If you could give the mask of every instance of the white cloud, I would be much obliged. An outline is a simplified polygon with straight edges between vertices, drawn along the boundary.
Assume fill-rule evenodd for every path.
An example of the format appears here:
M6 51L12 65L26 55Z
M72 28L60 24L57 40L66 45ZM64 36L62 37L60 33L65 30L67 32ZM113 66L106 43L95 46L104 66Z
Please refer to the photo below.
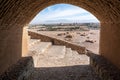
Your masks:
M58 9L55 11L49 12L42 16L46 19L51 19L60 17L73 16L79 14L80 14L89 13L81 9L69 9L71 8L64 10L60 11L62 10ZM83 14L82 16L84 16ZM90 14L88 14L88 15L89 15Z
M63 9L61 5L61 7L57 7L51 6L42 11L33 19L31 23L40 23L50 20L64 19L71 20L84 20L88 21L89 20L93 20L97 22L98 22L98 21L95 16L92 15L92 14L85 10L81 8L73 6L74 7L64 7Z

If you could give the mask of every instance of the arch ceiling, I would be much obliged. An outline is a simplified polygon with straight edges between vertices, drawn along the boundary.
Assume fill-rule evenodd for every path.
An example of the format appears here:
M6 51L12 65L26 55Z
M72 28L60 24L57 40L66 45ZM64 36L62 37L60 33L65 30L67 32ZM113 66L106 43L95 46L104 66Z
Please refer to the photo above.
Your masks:
M22 0L24 1L18 0L1 0L0 3L0 9L1 7L0 14L0 25L1 25L0 29L8 29L16 27L14 26L18 26L22 27L30 22L38 13L39 12L43 9L51 5L57 4L59 3L63 3L75 5L85 9L90 12L100 20L100 22L104 22L109 23L109 22L114 23L118 23L120 22L119 17L120 19L120 16L117 15L120 15L120 1L118 0Z

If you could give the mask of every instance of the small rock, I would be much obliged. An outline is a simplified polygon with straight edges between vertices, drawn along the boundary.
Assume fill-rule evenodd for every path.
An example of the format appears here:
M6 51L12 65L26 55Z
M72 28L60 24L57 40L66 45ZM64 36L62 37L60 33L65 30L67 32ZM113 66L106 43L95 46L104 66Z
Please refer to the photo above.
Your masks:
M66 38L72 38L72 35L66 35L65 39Z
M61 33L57 34L57 36L61 36L66 34L64 33Z
M80 36L87 36L85 34L81 34Z
M94 43L94 41L92 40L85 40L85 42Z
M90 37L87 37L88 40Z

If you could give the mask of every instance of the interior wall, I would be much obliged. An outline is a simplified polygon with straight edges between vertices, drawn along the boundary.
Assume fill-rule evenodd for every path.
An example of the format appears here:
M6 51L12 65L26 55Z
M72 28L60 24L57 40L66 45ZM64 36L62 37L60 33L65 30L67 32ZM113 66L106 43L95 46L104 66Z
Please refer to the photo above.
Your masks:
M0 73L1 73L5 70L10 66L15 63L16 63L17 60L21 58L22 43L21 45L22 41L22 28L17 28L19 29L4 30L0 30Z
M114 64L119 68L120 68L120 23L101 23L101 32L100 36L101 34L100 41L100 54L106 58Z
M25 26L23 27L22 38L22 57L23 57L27 56L28 52L28 37L29 39L28 34L28 29L27 31L28 27L29 26Z
M32 4L33 2L29 0L29 2L28 0L26 4L26 0L21 1L19 0L0 0L0 75L3 72L9 67L17 62L21 57L26 55L27 51L27 37L26 33L27 34L26 30L24 30L24 26L25 26L27 21L29 20L28 17L29 19L28 13L30 16L30 13L28 12L33 10L30 10L32 6L33 5L29 5L30 3ZM27 11L28 9L29 11Z

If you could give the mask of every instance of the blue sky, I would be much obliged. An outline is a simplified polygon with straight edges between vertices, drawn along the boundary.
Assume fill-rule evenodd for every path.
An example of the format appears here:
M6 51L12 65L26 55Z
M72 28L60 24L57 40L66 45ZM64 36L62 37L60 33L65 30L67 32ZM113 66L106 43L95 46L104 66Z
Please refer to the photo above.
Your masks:
M30 23L31 24L43 24L47 23L45 24L56 23L62 23L79 22L83 23L88 22L99 22L97 18L93 15L87 11L79 7L67 4L55 4L57 5L53 5L46 8L39 12L36 16Z

